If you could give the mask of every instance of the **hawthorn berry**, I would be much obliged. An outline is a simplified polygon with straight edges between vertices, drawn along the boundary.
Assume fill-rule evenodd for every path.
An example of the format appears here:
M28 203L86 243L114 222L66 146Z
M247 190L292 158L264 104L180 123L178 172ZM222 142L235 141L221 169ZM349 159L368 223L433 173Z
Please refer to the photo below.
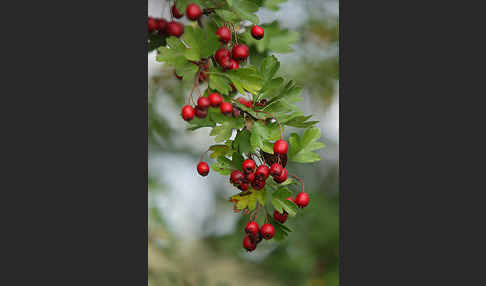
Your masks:
M259 227L258 223L254 221L249 221L251 222L248 222L244 229L247 234L251 236L256 236L259 231Z
M212 107L217 107L223 102L223 98L217 93L211 93L208 98Z
M309 203L309 195L305 192L300 192L296 197L295 202L299 208L303 208L307 206Z
M237 44L239 45L235 45L232 50L232 58L236 60L244 60L248 57L249 53L249 49L246 45L242 44Z
M252 159L247 159L242 162L242 168L243 172L247 174L252 173L255 171L256 164L255 163Z
M253 173L250 173L246 174L244 179L243 182L247 183L251 183L253 182L255 178L255 174Z
M230 59L231 67L230 69L238 69L239 67L239 66L238 62L233 59Z
M264 36L264 29L262 27L255 25L254 25L251 30L251 34L253 37L254 38L258 40L262 39Z
M283 168L279 163L275 163L271 165L270 170L270 174L274 177L279 177L281 175Z
M202 109L208 109L210 105L210 101L208 97L207 97L201 96L203 97L199 97L197 101L197 105Z
M227 43L232 40L231 39L232 37L231 32L229 28L225 26L221 26L223 27L218 28L216 32L216 34L220 40L220 41L224 43Z
M199 118L203 118L207 117L208 112L207 109L205 109L201 108L198 104L198 106L196 106L195 111L195 116Z
M261 165L257 167L255 174L256 179L265 180L267 179L270 173L270 170L268 166L264 165Z
M202 11L199 5L192 3L186 6L186 14L187 18L194 21L194 20L198 20L201 16L202 15Z
M247 183L242 182L242 183L238 185L238 189L242 190L240 191L244 191L248 190L250 185Z
M167 24L167 21L163 19L157 19L156 22L156 30L160 33L161 33L165 32Z
M248 235L244 237L243 243L243 247L249 252L250 252L256 249L257 246L255 241L254 243L249 236L250 235Z
M178 10L175 4L174 4L171 9L172 14L175 18L180 19L182 17L183 17L184 14L181 14Z
M268 240L274 237L275 230L272 224L269 224L267 223L261 226L260 232L264 239Z
M157 25L158 27L156 19L149 17L148 18L148 31L149 33L154 31L157 30Z
M216 61L221 65L221 59L224 57L231 57L231 55L230 51L224 48L221 48L216 51L215 56Z
M203 176L207 176L209 172L210 168L208 164L205 162L201 161L197 166L197 170L200 175Z
M257 244L259 244L262 240L263 239L261 233L259 232L258 231L257 235L253 236L250 236L250 238L252 241L253 242Z
M172 21L168 23L166 29L167 33L171 36L180 37L184 32L184 27L181 23L174 21Z
M233 170L230 176L230 182L234 184L241 184L245 176L244 175L240 170Z
M274 176L274 181L278 183L282 183L286 181L288 177L288 171L284 168L283 168L280 176Z
M238 101L242 104L249 108L253 107L252 106L252 102L251 100L247 100L246 98L241 97L237 99L239 100Z
M220 104L220 108L221 112L225 115L229 115L232 114L233 108L232 104L228 102L223 102Z
M274 214L273 215L274 219L280 222L281 223L285 223L286 219L287 221L288 213L285 211L282 212L284 213L281 213L276 210L274 210Z
M189 121L193 119L195 114L195 111L193 107L189 105L185 105L182 109L181 115L185 121Z
M254 178L256 179L251 183L252 187L256 190L260 190L263 189L266 183L266 181L264 180Z
M281 139L279 140L278 140L274 143L273 148L275 154L279 154L282 155L287 154L288 150L288 143L285 141Z
M224 69L228 70L233 68L232 59L229 57L226 56L222 57L219 63Z

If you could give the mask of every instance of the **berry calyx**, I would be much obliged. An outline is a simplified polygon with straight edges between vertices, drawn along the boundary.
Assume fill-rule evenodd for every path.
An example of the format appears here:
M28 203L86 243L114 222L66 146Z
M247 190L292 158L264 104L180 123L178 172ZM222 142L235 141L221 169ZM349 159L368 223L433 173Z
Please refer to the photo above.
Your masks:
M254 237L255 236L256 236L259 231L259 227L258 223L254 221L249 221L245 227L244 231L249 235Z
M285 141L281 139L279 140L278 140L274 143L273 148L275 154L279 154L282 155L287 154L288 150L288 143Z
M183 17L184 14L181 14L178 10L175 4L174 4L171 9L172 14L175 18L180 19L182 17Z
M149 33L154 31L157 30L157 25L158 27L156 19L149 17L148 18L148 31Z
M251 34L253 37L254 38L258 40L262 39L264 36L264 29L262 27L255 25L254 25L251 30Z
M163 19L157 19L156 22L156 30L160 33L166 32L165 31L167 25L167 21Z
M195 114L195 111L193 107L189 105L185 105L182 109L181 115L185 121L189 121L193 119Z
M230 182L238 185L242 183L245 176L244 175L240 170L233 170L230 176Z
M305 192L300 192L296 197L295 201L296 203L299 208L303 208L307 206L309 203L309 199L310 201L309 195Z
M275 163L271 165L270 170L270 174L274 177L279 177L281 175L283 168L279 163Z
M248 235L244 237L243 242L243 247L249 252L250 252L256 249L256 242L253 242Z
M207 176L209 172L210 168L208 164L205 162L201 161L197 166L197 170L200 175L203 176Z
M202 14L202 11L199 5L192 3L188 5L187 4L186 13L187 18L194 21L200 18Z
M243 172L247 174L255 172L254 171L256 166L255 162L251 159L245 159L242 164L242 168Z
M267 179L270 173L270 169L268 166L264 165L259 165L261 166L258 166L255 172L255 175L256 179L265 180Z
M217 107L223 102L223 98L217 93L211 93L208 98L212 107Z
M168 23L166 29L167 33L172 36L179 37L184 33L184 27L181 23L174 21L172 21Z
M211 104L209 98L207 97L200 97L197 101L197 105L202 109L204 110L209 108L210 104Z
M216 34L221 42L225 43L225 44L231 41L232 35L231 37L231 32L229 28L225 26L223 26L217 29Z
M251 183L252 187L256 190L260 190L263 189L266 183L266 181L264 180L254 178L256 179Z
M230 51L224 48L221 48L216 51L215 56L216 61L221 65L221 59L224 57L228 57L228 59L231 55Z
M233 108L232 104L228 102L222 102L220 105L220 110L224 115L228 115L232 114Z
M262 226L260 232L264 239L268 240L272 238L273 238L275 231L273 225L268 223L263 225Z
M195 111L195 116L199 118L203 118L207 117L208 112L207 109L204 109L199 106L196 106Z
M286 219L287 221L288 214L285 210L283 213L281 213L276 210L274 210L274 214L273 215L274 219L280 222L281 223L285 223Z
M250 185L247 183L242 182L242 183L238 185L238 189L242 190L240 191L244 191L248 190Z
M237 44L239 45L235 45L232 50L232 58L236 60L244 60L248 57L249 53L249 49L246 45L242 44Z
M284 168L283 168L280 176L276 176L274 177L274 181L278 183L282 183L287 180L288 176L288 171Z

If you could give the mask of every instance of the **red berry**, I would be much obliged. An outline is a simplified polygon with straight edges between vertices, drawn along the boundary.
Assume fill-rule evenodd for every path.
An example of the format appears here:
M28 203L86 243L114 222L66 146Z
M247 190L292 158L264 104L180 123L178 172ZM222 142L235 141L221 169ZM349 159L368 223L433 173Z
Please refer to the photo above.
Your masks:
M171 9L172 14L175 18L179 19L179 18L183 17L184 14L181 14L176 7L176 5L174 4Z
M244 183L244 182L238 185L238 189L242 190L240 191L244 191L248 190L250 185L248 183Z
M242 104L249 108L251 108L252 104L252 101L246 99L246 98L241 97L237 99L239 100L238 101Z
M247 175L246 173L244 180L242 180L246 183L251 183L253 182L255 178L255 174L253 173L248 173Z
M220 105L220 109L223 114L228 115L232 114L233 108L232 104L228 102L222 102Z
M254 38L258 40L262 39L264 36L264 29L262 27L255 25L254 25L251 30L251 34L253 37Z
M245 159L242 164L242 168L243 172L247 174L252 173L255 171L256 164L255 163L252 159Z
M156 30L158 30L160 34L161 33L165 32L167 24L166 20L162 19L157 19L156 22L157 25Z
M281 223L285 223L286 219L287 221L288 214L285 210L283 213L281 213L276 210L274 210L274 219L280 222Z
M193 107L189 105L185 105L182 109L181 115L185 121L189 121L193 119L195 114L195 111Z
M202 97L204 96L200 97L197 101L197 105L201 108L204 109L208 109L210 105L210 101L208 97Z
M176 72L175 68L173 71L175 76L176 76L177 79L182 80L183 78L183 76L179 76Z
M202 10L201 9L197 4L192 3L188 5L187 4L186 13L187 18L194 21L200 18L202 14Z
M156 19L149 17L148 18L148 32L152 32L156 30L157 30L157 23Z
M172 21L168 23L166 29L167 33L171 36L180 37L184 32L184 27L181 23L174 21Z
M211 93L208 98L212 107L217 107L223 102L223 98L217 93Z
M247 234L251 236L256 236L259 231L259 227L258 223L254 221L249 221L251 222L248 222L244 229Z
M230 51L224 48L221 48L216 51L215 56L216 61L221 65L221 59L224 57L230 57L231 55Z
M262 180L266 180L268 177L270 173L270 170L268 166L264 165L260 165L256 170L255 175L256 178Z
M205 162L201 161L197 166L197 170L200 175L203 176L207 176L209 172L210 168L208 164Z
M294 203L295 203L297 202L293 199L295 198L289 197L285 200L288 200Z
M266 224L262 225L260 232L264 239L268 240L272 238L274 235L275 231L273 225L269 224Z
M231 67L230 69L238 69L239 67L239 66L238 62L233 59L230 59Z
M283 168L280 176L276 176L274 177L274 181L278 183L282 183L287 180L288 176L288 171L284 168Z
M257 244L259 244L262 240L263 239L261 234L260 233L259 231L256 236L249 236L252 241L253 242Z
M225 56L223 57L222 57L219 63L223 68L227 70L232 69L233 65L231 61L233 60L229 57Z
M207 117L208 112L207 109L204 109L199 106L196 106L195 111L195 116L199 118L203 118Z
M244 237L243 243L243 247L249 252L250 252L256 249L256 243L252 241L248 235Z
M309 197L307 193L305 192L300 192L296 197L295 201L298 206L298 207L302 208L306 207L309 203Z
M275 177L279 177L281 175L283 168L279 163L275 163L271 165L270 170L270 174Z
M275 154L280 154L282 155L287 154L288 150L288 144L286 141L279 139L281 140L278 140L274 143L273 148Z
M230 176L230 182L237 185L241 184L244 178L244 173L239 170L233 170Z
M256 190L260 190L263 189L266 183L266 181L264 180L254 178L256 179L251 183L252 187Z
M202 82L206 80L207 76L208 75L204 72L201 72L199 75L199 82Z
M243 44L237 44L239 45L235 45L232 50L232 58L236 60L244 60L248 57L249 53L249 50L247 46Z
M232 37L231 32L229 28L225 26L223 26L219 28L218 29L216 32L216 35L219 37L220 41L224 43L227 43L232 40L231 39Z

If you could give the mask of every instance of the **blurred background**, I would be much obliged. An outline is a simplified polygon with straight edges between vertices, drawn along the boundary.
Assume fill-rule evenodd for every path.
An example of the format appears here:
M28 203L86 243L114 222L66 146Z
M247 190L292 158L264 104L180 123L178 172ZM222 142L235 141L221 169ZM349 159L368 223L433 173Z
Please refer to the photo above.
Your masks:
M302 87L305 100L299 104L307 116L313 114L312 120L318 120L325 148L318 151L322 158L320 162L309 164L290 163L287 168L304 179L306 188L311 198L310 205L285 223L294 230L283 242L263 241L254 252L248 253L242 248L243 229L249 217L232 212L232 204L227 201L230 196L237 193L235 188L230 185L228 178L211 171L207 177L198 176L196 168L200 155L214 142L207 127L190 132L185 130L186 124L180 117L180 111L189 88L176 79L172 70L155 61L155 52L148 53L149 149L148 167L149 171L148 209L149 227L148 264L149 286L169 285L226 286L233 285L317 285L338 286L339 254L339 157L338 30L339 4L337 0L267 0L266 7L257 11L261 23L273 23L278 27L272 35L275 41L286 41L294 51L282 50L270 46L261 51L252 46L249 61L256 64L263 55L274 54L282 64L278 74L288 80L293 79ZM170 5L166 0L148 0L148 16L169 18ZM285 138L292 132L304 132L287 127Z

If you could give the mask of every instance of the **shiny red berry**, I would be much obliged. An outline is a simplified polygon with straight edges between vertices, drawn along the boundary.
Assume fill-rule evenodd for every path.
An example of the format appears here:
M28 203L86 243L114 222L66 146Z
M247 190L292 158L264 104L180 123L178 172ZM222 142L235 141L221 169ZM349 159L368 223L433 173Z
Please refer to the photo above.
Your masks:
M242 104L249 108L253 107L252 106L252 101L250 100L245 99L247 98L241 97L237 99L239 100L238 101Z
M186 14L187 18L194 21L194 20L198 20L201 16L202 15L202 11L199 5L192 3L186 6Z
M231 59L230 62L231 64L231 68L229 69L238 69L239 67L239 66L238 62L233 59Z
M243 243L243 247L249 252L250 252L256 249L257 246L255 242L252 241L248 235L244 237Z
M251 34L253 37L254 38L258 40L262 39L264 36L264 29L262 27L255 25L254 25L251 30Z
M255 178L255 174L253 173L250 173L246 174L244 179L243 182L247 183L251 183L253 182Z
M156 19L149 17L148 20L148 32L152 32L156 30L157 30L157 23Z
M259 190L263 189L266 183L266 181L261 179L256 179L256 177L252 183L251 182L252 187L256 190Z
M276 210L274 210L274 214L273 215L275 220L279 221L281 223L285 223L286 219L287 221L288 214L285 210L283 213L281 213Z
M210 105L210 101L208 97L199 97L197 101L197 105L201 108L204 109L208 109Z
M164 19L157 19L156 22L157 25L156 30L160 33L161 33L165 32L167 25L167 21Z
M268 240L272 238L273 238L274 234L275 234L275 230L273 226L273 225L267 223L267 224L262 225L260 232L264 239Z
M219 63L223 68L227 70L232 69L233 65L232 63L232 59L229 57L226 56L222 57Z
M195 116L199 118L203 118L207 117L208 111L207 109L204 109L199 106L196 106L195 111Z
M266 180L268 177L270 173L270 168L268 166L264 165L260 165L256 170L255 175L256 178L262 180Z
M238 185L238 189L242 190L240 191L245 191L249 189L250 185L247 183L242 182L242 183Z
M288 150L288 143L285 141L281 139L279 140L278 140L274 143L273 148L275 154L280 154L282 155L287 154Z
M252 173L255 171L256 166L255 162L251 159L245 159L242 164L242 168L243 172L247 174Z
M274 177L279 177L281 175L283 168L279 163L275 163L271 165L270 170L270 174Z
M223 102L223 98L217 93L211 93L208 98L212 107L217 107Z
M208 164L205 162L201 161L197 166L197 170L200 175L203 176L207 176L209 172L210 168Z
M236 60L244 60L248 57L249 53L249 50L247 46L243 44L237 44L239 45L235 45L232 50L232 58Z
M240 170L233 170L230 176L230 182L238 185L242 183L245 176L244 175Z
M174 4L171 9L172 14L175 18L179 19L179 18L183 17L184 14L181 14L176 7L176 5Z
M306 207L309 203L309 195L305 192L300 192L296 197L295 201L298 206L298 207L302 208Z
M174 21L172 21L168 23L166 29L167 33L171 36L180 37L184 32L184 27L181 23Z
M216 51L215 56L216 61L221 65L221 59L224 57L231 57L231 55L230 51L224 48L221 48Z
M225 26L223 26L217 29L216 34L222 43L227 43L232 40L231 39L232 37L231 32L229 28Z
M278 183L282 183L286 181L288 177L288 171L284 168L283 168L280 176L276 176L274 177L274 181Z
M228 115L232 114L233 108L232 104L228 102L222 102L220 105L220 110L223 114Z
M249 221L251 222L248 222L244 229L247 234L251 236L256 236L259 231L259 227L258 223L254 221Z
M195 114L195 111L193 107L189 105L185 105L182 109L181 115L185 121L189 121L193 119Z

